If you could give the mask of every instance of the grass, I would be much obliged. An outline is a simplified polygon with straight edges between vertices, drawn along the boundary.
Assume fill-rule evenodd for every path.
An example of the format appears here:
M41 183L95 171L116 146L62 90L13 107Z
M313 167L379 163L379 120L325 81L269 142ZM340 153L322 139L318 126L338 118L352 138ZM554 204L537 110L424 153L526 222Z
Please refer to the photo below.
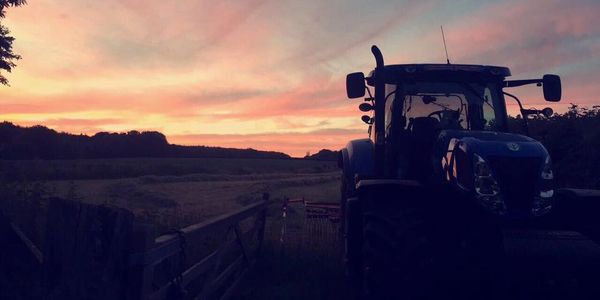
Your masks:
M230 159L208 158L170 159L134 158L136 159L62 160L0 161L0 207L10 211L10 207L24 205L29 201L31 205L43 207L44 198L55 196L92 203L114 205L132 210L140 218L158 225L162 228L180 227L203 220L210 217L228 212L252 201L253 195L265 192L275 192L286 188L310 186L320 182L330 180L337 175L335 163L299 160L295 159ZM26 215L17 219L28 219Z
M234 210L250 203L263 193L268 192L277 197L288 195L292 197L313 196L320 190L326 190L337 178L337 173L327 173L299 174L289 173L236 175L219 175L191 174L183 176L146 176L134 178L95 180L56 180L43 182L54 195L69 198L77 198L90 203L113 205L129 209L139 218L157 225L162 229L183 227Z
M256 299L348 299L347 287L345 285L339 244L337 227L326 220L320 220L306 221L301 204L292 204L288 209L286 220L286 231L283 244L280 240L283 221L281 214L281 206L283 199L277 198L269 207L269 214L262 254L256 265L247 276L236 298L245 300ZM316 185L314 191L323 189L334 190L335 183ZM308 195L313 188L308 188ZM327 201L333 201L330 197Z
M281 173L318 173L338 170L334 162L324 162L295 159L262 159L222 158L125 158L123 159L92 159L70 160L0 160L0 179L11 181L60 180L105 179L128 178L150 175L163 176L167 175L180 176L191 174L245 175L254 174Z
M239 294L239 299L334 299L342 285L340 261L333 248L324 248L318 245L307 243L303 212L299 207L291 208L287 222L288 233L284 247L279 242L282 221L281 206L285 198L305 198L309 200L323 202L337 202L339 198L338 173L335 163L297 160L241 159L140 159L52 161L1 161L0 206L42 249L45 224L46 203L47 197L56 196L89 203L117 206L131 210L139 221L154 224L159 233L197 223L242 207L258 199L265 191L271 195L263 255Z

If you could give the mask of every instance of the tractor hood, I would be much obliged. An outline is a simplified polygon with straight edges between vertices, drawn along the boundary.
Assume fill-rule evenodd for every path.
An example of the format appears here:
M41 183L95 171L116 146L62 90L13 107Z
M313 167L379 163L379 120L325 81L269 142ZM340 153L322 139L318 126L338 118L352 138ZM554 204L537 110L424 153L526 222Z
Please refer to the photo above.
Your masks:
M485 158L490 157L533 157L542 158L548 155L546 149L537 141L531 138L522 135L507 133L484 131L473 131L445 130L440 133L438 137L438 144L436 149L445 152L448 148L451 140L455 139L460 141L463 147L466 152L475 153ZM437 153L444 156L447 153Z
M552 179L550 162L548 153L541 143L528 137L515 134L495 132L446 130L439 133L436 150L442 163L442 170L448 176L442 176L452 184L472 195L479 203L500 214L512 218L517 218L541 215L546 213L551 208L552 194Z

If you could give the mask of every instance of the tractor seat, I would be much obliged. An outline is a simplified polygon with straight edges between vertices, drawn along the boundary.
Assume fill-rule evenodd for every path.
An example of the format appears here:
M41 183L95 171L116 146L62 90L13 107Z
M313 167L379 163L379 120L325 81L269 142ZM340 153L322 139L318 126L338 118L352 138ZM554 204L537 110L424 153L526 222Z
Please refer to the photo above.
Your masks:
M436 134L439 123L437 119L429 117L418 117L413 119L412 120L411 125L411 129L414 139L426 141L434 139Z
M409 149L410 163L409 172L418 180L425 180L432 174L432 157L433 149L438 131L439 122L437 119L429 117L419 117L413 119L411 123L411 143Z

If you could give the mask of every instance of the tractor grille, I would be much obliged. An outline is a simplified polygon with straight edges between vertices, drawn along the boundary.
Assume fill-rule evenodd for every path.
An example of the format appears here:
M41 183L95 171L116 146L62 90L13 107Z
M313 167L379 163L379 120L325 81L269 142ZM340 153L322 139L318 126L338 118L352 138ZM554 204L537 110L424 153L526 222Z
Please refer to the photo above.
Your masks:
M536 187L540 176L540 166L541 160L538 158L518 158L496 157L491 157L490 162L493 172L495 172L495 177L500 186L500 190L508 209L509 213L520 214L528 214L532 206L532 201L537 191Z

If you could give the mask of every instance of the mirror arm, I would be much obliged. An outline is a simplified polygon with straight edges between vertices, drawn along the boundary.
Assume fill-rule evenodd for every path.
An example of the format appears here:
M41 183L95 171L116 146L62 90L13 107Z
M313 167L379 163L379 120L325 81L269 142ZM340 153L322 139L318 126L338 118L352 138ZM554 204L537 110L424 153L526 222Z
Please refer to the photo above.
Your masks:
M521 102L516 96L509 93L502 91L503 94L512 98L518 103L523 120L523 127L525 131L526 134L529 135L529 132L527 118L529 114L528 110L525 110L523 107Z
M540 84L544 81L541 79L529 79L527 80L512 80L504 81L503 83L504 87L514 87L526 85L531 84Z
M525 110L524 109L520 100L514 95L503 91L502 93L505 95L510 97L514 99L518 104L521 111Z
M373 102L372 98L373 100L373 98L370 88L366 85L365 84L365 88L369 96L368 99L372 99L370 101ZM369 101L370 100L365 99L365 101Z

